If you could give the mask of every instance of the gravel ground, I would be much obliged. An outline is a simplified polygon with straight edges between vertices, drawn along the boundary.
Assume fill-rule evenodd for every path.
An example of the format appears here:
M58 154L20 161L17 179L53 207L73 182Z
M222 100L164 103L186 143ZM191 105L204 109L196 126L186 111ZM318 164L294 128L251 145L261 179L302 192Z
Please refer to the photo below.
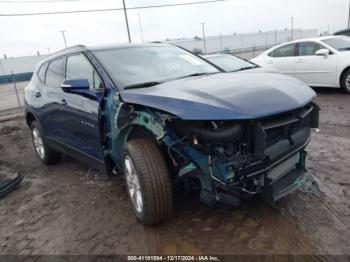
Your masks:
M319 183L322 191L322 197L314 197L306 189L301 189L271 207L260 199L251 200L238 209L222 205L214 208L210 208L200 203L197 197L180 191L175 193L175 207L173 219L154 228L146 228L137 223L133 216L122 180L112 180L66 156L57 166L48 167L41 164L34 153L28 130L23 120L19 120L0 123L0 177L18 172L26 175L21 186L0 201L0 254L121 254L180 254L184 255L223 254L350 254L350 117L350 96L333 90L317 90L319 94L318 101L322 109L321 116L321 132L313 135L313 139L309 147L308 168Z

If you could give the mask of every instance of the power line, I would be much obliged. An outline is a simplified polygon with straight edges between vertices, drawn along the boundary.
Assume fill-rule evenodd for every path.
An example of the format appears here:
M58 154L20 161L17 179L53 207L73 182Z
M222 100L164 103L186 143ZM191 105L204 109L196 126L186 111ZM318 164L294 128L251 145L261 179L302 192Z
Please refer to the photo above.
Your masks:
M8 0L2 0L4 1L0 1L0 4L3 3L17 4L18 3L43 3L60 2L66 2L81 1L79 0L27 0L29 1L21 0L10 1Z
M81 13L98 12L115 11L119 11L124 10L124 8L107 8L105 9L101 9L81 10L63 11L53 12L49 12L29 13L16 13L4 14L0 14L0 16L4 17L7 16L25 16L46 15L66 14L77 13ZM129 7L125 9L129 10L141 9L156 8L167 7L178 6L182 6L199 4L203 4L216 2L220 2L229 1L227 0L209 0L207 1L201 1L193 2L181 3L173 4L155 5L143 6Z

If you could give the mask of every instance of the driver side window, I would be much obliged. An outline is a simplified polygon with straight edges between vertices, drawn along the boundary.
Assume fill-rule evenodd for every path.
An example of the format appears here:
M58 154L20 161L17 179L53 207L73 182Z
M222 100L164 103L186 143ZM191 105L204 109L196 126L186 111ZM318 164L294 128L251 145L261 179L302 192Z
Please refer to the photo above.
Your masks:
M66 69L66 79L75 79L79 78L88 80L90 86L90 90L102 89L103 87L102 82L99 76L96 71L86 57L82 54L78 54L78 55L67 56Z
M316 52L321 49L325 49L320 44L312 42L303 42L299 43L299 56L310 56L315 55Z

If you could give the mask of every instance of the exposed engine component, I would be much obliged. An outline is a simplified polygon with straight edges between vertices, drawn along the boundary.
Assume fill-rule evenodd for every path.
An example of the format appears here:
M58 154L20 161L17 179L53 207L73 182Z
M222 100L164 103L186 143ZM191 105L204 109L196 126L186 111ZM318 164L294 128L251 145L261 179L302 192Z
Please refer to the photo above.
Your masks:
M234 121L188 121L174 120L174 126L176 131L182 136L194 136L201 141L205 141L209 143L215 144L220 143L232 143L237 141L243 137L244 133L244 125L242 122Z

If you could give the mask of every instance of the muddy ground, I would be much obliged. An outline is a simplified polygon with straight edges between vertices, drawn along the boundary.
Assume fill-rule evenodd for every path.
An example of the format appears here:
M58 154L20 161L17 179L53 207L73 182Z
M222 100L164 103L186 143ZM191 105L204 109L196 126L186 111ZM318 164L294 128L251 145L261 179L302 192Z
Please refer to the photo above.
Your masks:
M57 166L48 167L41 164L34 153L28 131L23 120L0 123L0 175L18 172L26 175L23 183L17 190L0 200L0 254L183 254L309 254L350 254L350 96L333 90L317 90L319 94L318 101L322 108L321 117L321 133L314 134L309 150L308 164L309 170L319 182L323 195L317 198L304 189L301 189L279 202L273 207L258 199L249 202L238 208L223 206L210 208L201 203L195 196L181 192L175 192L175 207L173 219L154 228L146 228L137 223L132 213L122 181L110 179L66 156Z

